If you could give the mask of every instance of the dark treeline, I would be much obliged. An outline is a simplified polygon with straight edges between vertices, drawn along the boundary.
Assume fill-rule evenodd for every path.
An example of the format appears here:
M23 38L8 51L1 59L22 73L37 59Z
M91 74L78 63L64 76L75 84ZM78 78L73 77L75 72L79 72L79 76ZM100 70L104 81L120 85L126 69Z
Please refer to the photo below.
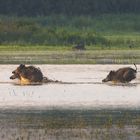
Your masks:
M140 4L140 0L0 0L0 14L3 15L25 16L44 16L48 15L57 14L74 15L95 15L105 13L140 13L140 7L139 9Z

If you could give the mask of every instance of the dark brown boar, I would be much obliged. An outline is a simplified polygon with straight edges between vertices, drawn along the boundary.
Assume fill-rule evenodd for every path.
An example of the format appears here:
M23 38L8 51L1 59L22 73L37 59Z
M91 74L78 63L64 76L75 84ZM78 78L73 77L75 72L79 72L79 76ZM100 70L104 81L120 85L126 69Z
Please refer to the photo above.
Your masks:
M137 68L135 64L134 64L136 68L136 69L131 68L129 67L121 68L116 71L110 71L110 72L105 79L102 80L102 82L106 82L111 81L120 82L124 83L129 82L134 79L136 78Z
M22 64L20 64L12 73L13 75L9 78L12 79L19 79L22 84L29 84L33 82L42 82L43 78L43 75L40 69L33 66L26 66Z

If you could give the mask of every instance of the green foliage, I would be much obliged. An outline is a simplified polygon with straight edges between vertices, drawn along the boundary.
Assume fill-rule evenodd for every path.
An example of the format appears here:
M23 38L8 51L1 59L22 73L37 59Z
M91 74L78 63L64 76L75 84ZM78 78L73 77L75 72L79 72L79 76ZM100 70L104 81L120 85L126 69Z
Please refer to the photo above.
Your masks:
M89 45L92 44L96 44L105 42L105 41L104 37L101 36L95 32L94 31L90 32L83 32L85 31L78 29L77 31L77 26L75 26L71 25L71 27L67 27L66 23L65 26L64 24L65 28L63 28L61 19L55 22L53 17L51 22L48 20L49 23L44 24L46 20L46 18L40 22L39 21L40 18L35 19L29 18L19 18L21 19L16 18L12 18L6 19L8 18L5 19L1 19L0 24L0 43L3 44L21 44L19 45L27 44L31 44L50 45L70 45L80 43L82 42ZM53 25L50 23L53 22ZM79 21L81 20L80 18Z
M139 15L128 14L122 15L115 15L104 15L92 17L90 16L72 16L56 15L44 17L10 17L0 16L0 44L5 45L42 45L57 46L55 45L62 46L72 46L76 44L82 43L88 46L100 46L104 48L113 47L113 46L118 47L122 47L122 46L126 47L130 46L134 47L138 47L140 43L139 34L140 28L139 23L140 25L140 19Z

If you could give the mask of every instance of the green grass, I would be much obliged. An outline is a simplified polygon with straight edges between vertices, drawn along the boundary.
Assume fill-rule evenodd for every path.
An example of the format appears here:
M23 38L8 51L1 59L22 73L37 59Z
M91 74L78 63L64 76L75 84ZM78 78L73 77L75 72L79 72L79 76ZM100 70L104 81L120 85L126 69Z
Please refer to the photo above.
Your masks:
M3 64L17 64L21 63L34 64L130 64L134 63L139 64L140 62L140 50L134 49L129 50L121 49L114 49L110 50L105 49L80 51L68 50L67 49L65 50L61 48L60 50L38 50L34 50L29 47L27 50L21 51L23 50L15 51L16 50L9 51L5 51L1 50L0 57L0 63Z
M1 64L7 63L6 64L30 63L49 64L104 64L108 63L123 64L138 63L139 65L140 59L140 23L140 16L132 14L104 14L106 15L93 16L95 17L87 16L75 16L53 15L45 17L10 17L0 16L0 52L1 50L0 59ZM87 51L73 51L72 47L79 43L84 43Z
M0 16L0 43L3 45L11 45L32 46L36 45L45 46L64 46L69 47L79 43L84 43L91 48L95 46L98 47L118 47L116 48L122 47L126 48L131 45L132 47L139 48L140 46L140 37L139 39L140 31L140 19L139 15L129 14L116 15L112 14L107 14L105 15L101 15L92 17L90 16L77 16L79 17L74 16L54 15L49 16L45 17L8 17Z
M67 46L52 46L38 45L0 45L0 51L4 51L8 53L8 51L10 51L14 52L14 51L18 53L20 51L25 51L23 52L30 51L58 51L56 50L60 51L71 50L71 47Z
M8 53L8 51L10 51L14 52L14 51L18 53L20 51L25 51L23 52L28 51L73 51L74 53L74 48L73 50L74 45L56 45L52 46L48 45L0 45L0 51L4 51ZM110 45L112 44L106 45L97 44L95 45L85 45L86 51L96 51L94 50L98 51L103 50L109 51L110 49L110 51L117 50L124 50L129 51L140 50L139 46L133 45L133 41L132 44L125 45L121 44L121 41L119 46L117 45ZM118 36L107 36L105 37L109 40L110 39L114 42L120 43L118 42L122 40L118 40L122 37ZM124 37L125 42L129 42L129 38L134 38L134 36L130 37L126 36L127 37ZM132 48L129 48L129 45L132 45Z

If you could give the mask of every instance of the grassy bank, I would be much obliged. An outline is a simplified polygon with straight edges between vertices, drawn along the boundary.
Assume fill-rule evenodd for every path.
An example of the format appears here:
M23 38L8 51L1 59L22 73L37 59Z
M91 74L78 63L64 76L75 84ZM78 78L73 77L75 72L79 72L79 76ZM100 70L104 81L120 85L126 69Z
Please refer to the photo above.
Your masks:
M64 49L56 50L31 50L31 48L28 49L24 51L7 51L1 50L0 57L0 64L17 64L21 63L30 64L131 64L133 63L140 64L140 50L134 50L136 49L130 50L122 50L124 49L118 50L95 50L77 51Z

